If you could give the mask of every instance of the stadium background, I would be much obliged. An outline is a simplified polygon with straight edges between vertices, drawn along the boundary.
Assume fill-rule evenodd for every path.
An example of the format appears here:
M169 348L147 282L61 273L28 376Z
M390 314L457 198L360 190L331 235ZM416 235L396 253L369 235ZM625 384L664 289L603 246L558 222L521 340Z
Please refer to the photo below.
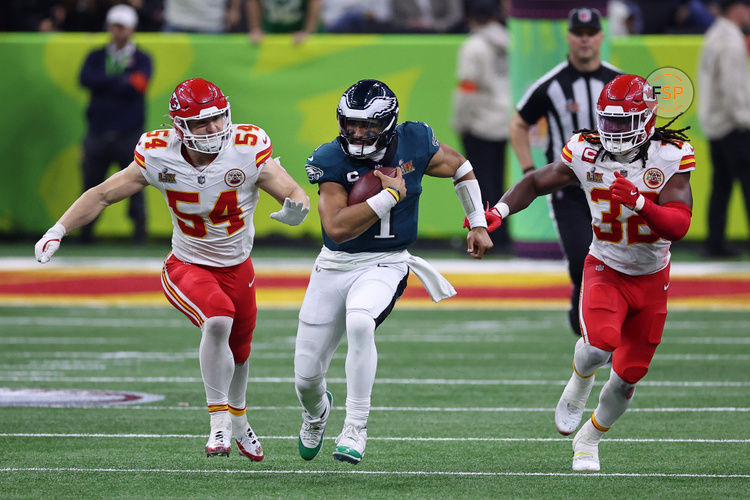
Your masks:
M456 84L455 69L457 49L466 35L316 35L301 45L293 45L289 35L269 35L261 46L251 46L244 35L204 35L137 33L135 41L153 56L155 71L147 96L147 129L162 128L168 121L165 115L168 100L176 82L198 75L214 81L230 96L234 122L251 122L265 128L274 142L274 154L315 200L314 188L307 183L303 167L305 158L320 144L336 137L335 107L340 94L351 83L366 76L386 81L400 97L400 120L422 120L433 126L440 141L459 147L461 143L450 127L452 93ZM6 237L37 236L53 223L81 191L80 158L88 94L78 83L78 74L85 55L93 47L105 44L108 34L56 33L0 33L0 64L10 72L0 82L6 118L0 143L4 156L0 171L0 233ZM510 19L508 24L511 35L510 72L514 104L531 83L566 57L566 21ZM702 35L606 37L602 56L625 71L645 76L661 66L677 67L694 79ZM421 203L420 236L440 239L461 236L460 208L449 183L427 178ZM692 178L696 210L687 240L700 241L705 237L711 166L706 141L698 125L695 101L678 124L692 127L689 133L696 150L697 169ZM544 199L538 199L530 209L514 217L513 238L517 241L554 241L556 237ZM255 221L257 236L319 237L319 220L315 210L299 229L277 224L267 217L277 203L263 194ZM158 190L147 189L149 235L168 237L172 225ZM131 231L124 203L106 210L95 230L99 236L128 236ZM728 239L748 239L748 227L738 186L730 204ZM508 184L521 176L515 158L508 147ZM534 153L538 164L543 164L542 140L539 136Z
M570 439L559 436L551 423L554 404L570 373L570 353L575 340L564 325L569 283L563 261L445 259L447 252L418 252L439 266L459 289L459 298L432 305L415 278L389 319L378 329L378 367L366 460L356 468L330 460L333 439L343 422L345 389L344 346L335 356L327 382L337 398L323 455L313 462L300 461L296 446L300 409L292 385L295 318L315 253L303 245L254 248L260 312L253 348L248 410L268 456L256 465L235 454L226 461L209 461L202 452L207 429L198 366L198 331L163 299L158 275L168 244L162 239L144 247L121 244L131 235L124 202L106 210L97 233L120 241L85 247L68 238L53 262L41 267L33 258L32 244L80 192L80 144L85 132L86 93L76 82L85 51L106 41L106 34L0 34L3 104L0 175L0 480L1 498L246 498L597 498L746 498L750 479L747 363L750 358L750 264L746 262L698 262L692 251L679 251L672 272L669 319L653 370L639 387L634 403L603 446L603 473L587 476L570 472ZM136 40L153 55L156 70L148 96L148 129L163 125L168 97L178 80L199 75L216 80L231 97L235 120L252 121L267 129L284 164L312 196L301 166L314 147L335 137L335 103L346 86L363 76L385 79L401 100L402 119L426 120L446 144L460 144L449 126L457 49L465 35L345 36L316 35L301 46L293 46L288 36L269 36L259 49L250 45L245 35L201 36L139 33ZM537 78L565 57L565 22L511 20L513 102ZM675 66L694 76L701 37L632 37L608 40L603 56L623 69L646 75L659 66ZM459 226L460 210L449 182L428 179L421 214L421 236L464 238ZM689 240L704 239L710 171L706 143L695 120L695 104L679 123L691 126L698 167L692 178L696 207ZM514 239L555 240L544 199L514 218ZM73 404L53 399L57 390L76 394L88 391L156 394L162 401L121 404ZM157 190L148 189L150 235L168 236L170 225ZM287 229L266 217L276 204L264 196L255 219L260 236ZM748 233L739 196L733 196L729 238L747 240ZM286 236L320 238L316 213L301 228L290 228ZM47 398L52 407L24 405L22 394ZM519 176L518 166L513 162L509 182ZM598 375L596 393L607 375Z

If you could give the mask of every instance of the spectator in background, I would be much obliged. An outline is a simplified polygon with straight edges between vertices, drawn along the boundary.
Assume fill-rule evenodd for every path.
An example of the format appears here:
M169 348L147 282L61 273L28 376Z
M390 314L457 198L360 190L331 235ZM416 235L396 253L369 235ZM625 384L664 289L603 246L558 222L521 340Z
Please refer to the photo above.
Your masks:
M246 0L246 8L250 38L252 43L256 44L260 43L265 33L292 33L294 44L299 44L305 41L309 35L317 31L321 7L321 0Z
M607 9L609 22L609 31L611 36L619 36L642 33L643 31L643 24L642 13L640 7L636 2L628 0L610 0L607 5Z
M384 1L374 2L370 0L322 0L321 17L326 32L339 33L380 33L392 31L391 23L392 13L390 2Z
M748 157L750 150L750 78L748 74L747 49L742 29L750 27L750 2L739 0L721 1L721 14L706 33L704 45L701 52L698 76L699 105L698 112L700 125L710 142L710 150L713 167L712 184L709 206L706 254L711 257L730 257L738 255L724 244L728 205L734 181L739 180L742 186L747 215L750 220L750 161Z
M467 15L471 33L459 50L457 69L459 84L454 95L453 127L461 137L466 156L473 166L475 175L480 185L483 203L489 202L494 204L504 192L505 154L509 130L510 114L509 87L507 62L508 33L504 27L497 19L499 4L496 0L471 0L467 6ZM490 235L497 250L509 245L508 229L505 223Z
M99 32L105 25L105 17L107 12L112 6L122 3L127 4L136 9L139 17L139 31L160 31L163 23L163 0L5 0L0 3L0 31L39 31L43 32L64 31Z
M87 56L80 74L80 83L91 91L91 99L87 110L88 130L83 146L83 178L85 191L101 183L105 178L111 162L117 163L122 170L132 162L133 150L143 130L145 118L145 93L153 70L150 56L138 49L131 39L138 22L136 10L127 5L116 5L109 10L106 17L106 24L112 40L103 48L94 50ZM131 197L128 214L134 224L134 240L142 244L146 237L146 219L143 193L138 193ZM81 228L81 241L89 243L92 239L93 222Z
M398 32L421 33L442 33L451 32L461 24L463 19L463 5L461 0L393 0L391 4L394 28Z
M240 0L165 0L164 18L165 20L164 31L171 32L216 33L228 32L235 26L239 24L241 18L240 7Z

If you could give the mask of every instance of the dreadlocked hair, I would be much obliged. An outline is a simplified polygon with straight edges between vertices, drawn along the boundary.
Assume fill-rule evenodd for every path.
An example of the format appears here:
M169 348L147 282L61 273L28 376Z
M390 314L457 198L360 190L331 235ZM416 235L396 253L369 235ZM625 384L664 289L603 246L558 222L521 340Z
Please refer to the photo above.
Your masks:
M681 113L661 127L655 127L654 133L650 139L638 147L638 152L634 159L640 159L644 169L648 158L648 148L651 141L659 141L668 143L678 148L682 147L681 143L690 141L685 132L692 127L688 126L680 129L673 129L667 128L683 114ZM580 133L583 139L590 144L595 145L601 145L601 140L598 131L594 129L578 129L573 133ZM602 147L598 151L594 159L595 162L601 155L603 159L608 155L615 161L614 155L606 150Z

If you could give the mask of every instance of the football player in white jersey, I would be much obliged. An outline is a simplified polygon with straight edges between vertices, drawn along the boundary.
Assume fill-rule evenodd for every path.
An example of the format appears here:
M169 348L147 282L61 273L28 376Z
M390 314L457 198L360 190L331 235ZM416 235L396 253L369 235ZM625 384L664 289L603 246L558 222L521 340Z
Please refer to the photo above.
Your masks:
M229 101L217 86L203 79L197 78L179 83L168 104L173 128L144 133L135 148L134 160L128 167L81 195L36 244L35 252L38 262L46 263L57 250L64 235L95 219L107 206L130 196L151 184L164 194L173 222L172 251L166 259L161 278L164 292L169 302L189 318L203 332L198 353L210 417L210 435L205 449L208 456L229 456L233 436L241 454L255 461L263 460L263 450L246 417L246 394L250 346L256 319L254 272L250 256L254 236L253 215L261 188L282 204L281 210L270 214L272 218L290 225L299 225L309 212L309 197L272 156L272 144L267 134L256 125L232 125Z
M556 427L561 434L568 435L577 430L594 381L594 373L612 357L611 376L601 391L597 408L573 439L573 469L577 471L599 471L598 444L602 436L624 412L632 399L636 383L647 373L651 359L661 339L667 312L671 242L681 239L688 232L692 210L692 194L689 179L695 165L693 149L681 130L655 127L656 101L653 88L639 75L621 75L609 82L602 91L597 104L597 130L580 131L567 142L559 160L524 177L503 195L498 203L486 213L490 231L499 226L504 218L527 207L533 199L559 189L577 179L585 192L592 215L593 240L585 262L580 307L582 338L576 343L572 375L558 403L555 414Z

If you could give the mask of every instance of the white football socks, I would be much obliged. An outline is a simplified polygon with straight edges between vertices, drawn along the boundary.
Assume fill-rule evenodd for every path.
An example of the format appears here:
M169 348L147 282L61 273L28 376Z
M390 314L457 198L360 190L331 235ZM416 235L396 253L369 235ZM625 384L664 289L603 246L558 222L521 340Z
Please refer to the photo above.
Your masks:
M594 421L600 426L600 430L607 429L612 426L617 419L624 413L631 403L635 387L635 384L629 384L623 380L612 370L608 381L602 389L599 398L599 403L594 412Z
M229 388L228 395L228 399L232 423L233 433L236 436L244 432L248 425L246 414L246 400L247 382L249 370L249 359L243 363L234 365L234 371Z
M367 314L359 311L348 311L346 317L346 326L348 342L348 349L345 366L347 382L346 412L345 425L350 424L360 428L366 425L370 409L370 399L377 367L377 351L374 339L375 323L374 319Z
M207 319L201 328L202 334L199 350L199 361L206 394L207 405L226 405L228 401L228 392L234 371L234 360L228 341L232 326L233 318L225 316L216 316Z

